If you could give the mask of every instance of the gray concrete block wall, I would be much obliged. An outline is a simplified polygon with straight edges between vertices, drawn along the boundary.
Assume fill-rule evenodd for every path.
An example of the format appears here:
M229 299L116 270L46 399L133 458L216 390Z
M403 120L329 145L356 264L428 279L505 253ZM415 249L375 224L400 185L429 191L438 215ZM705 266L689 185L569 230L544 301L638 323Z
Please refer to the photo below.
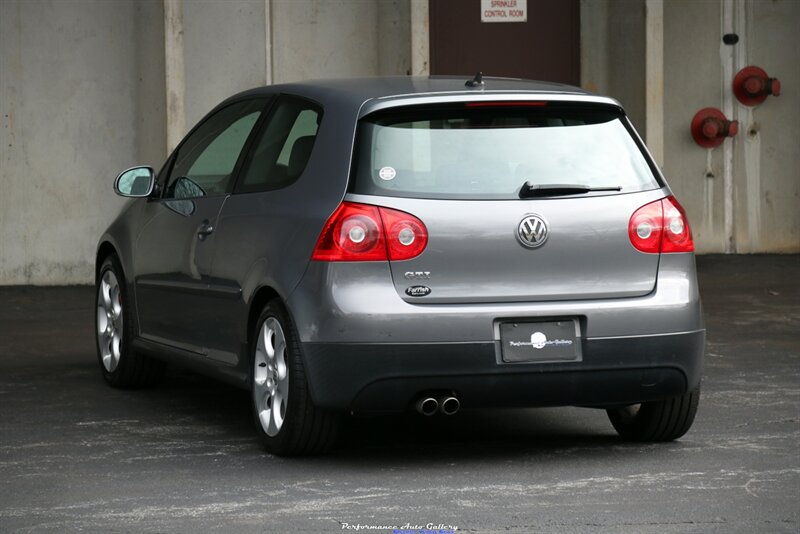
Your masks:
M664 173L681 203L687 209L698 252L800 252L800 73L800 43L795 36L800 23L800 2L785 0L665 0L664 5ZM625 106L635 126L644 137L647 121L644 99L645 0L614 1L606 0L581 0L581 70L583 87L615 97ZM722 109L726 95L732 99L731 76L725 77L722 67L722 9L725 4L740 17L741 51L735 53L733 74L748 64L759 65L783 82L783 94L751 109L734 101L731 118L740 121L740 135L724 142L732 148L732 161L726 165L723 146L709 150L697 146L691 138L689 126L695 113L706 106ZM725 229L726 207L724 177L728 165L733 187L732 236Z
M609 90L625 107L635 127L644 136L646 124L645 101L645 27L643 2L633 1L609 1L608 46L609 61L608 66L608 75Z
M131 158L132 164L148 164L158 169L166 156L165 106L166 102L164 93L165 75L164 40L164 13L162 0L134 0L134 8L132 45L135 50L135 62L134 69L137 76L135 98L134 130L136 140Z
M410 43L411 29L411 7L408 0L382 0L377 3L377 23L375 28L377 45L378 61L378 74L385 75L403 75L411 73L411 47Z
M121 169L141 163L160 167L166 156L164 17L163 0L1 0L0 5L0 186L0 284L92 284L95 246L102 231L126 202L112 192L112 180ZM406 73L410 69L409 10L408 0L295 0L272 0L272 66L275 83L313 78ZM185 100L185 129L189 129L218 102L236 92L265 84L268 65L265 0L183 1Z
M322 78L336 78L382 74L391 75L404 75L410 70L410 11L408 0L383 0L379 2L372 0L272 0L272 16L274 37L273 62L275 83Z
M624 106L632 122L641 135L644 136L646 123L644 86L645 72L645 16L643 0L616 1L612 0L581 0L580 6L581 28L581 84L585 89L614 97Z
M138 162L143 154L155 157L163 147L163 125L156 119L141 122L139 112L148 104L158 77L139 76L141 46L149 47L148 39L156 40L163 30L147 22L151 7L133 1L69 0L27 1L4 0L0 5L0 108L2 115L0 139L0 284L73 284L93 281L93 253L99 234L125 202L110 189L117 171ZM152 135L142 131L142 127L153 130ZM160 99L153 106L157 115Z
M190 129L212 108L222 100L238 92L265 84L266 60L265 24L265 0L237 0L232 2L202 1L184 1L183 9L185 88L186 130Z
M99 234L125 203L110 188L117 171L141 163L160 166L166 155L164 17L163 0L1 0L0 15L0 284L63 284L92 282L94 248ZM746 19L746 62L760 65L783 82L784 93L755 109L734 106L743 131L733 143L734 216L735 251L800 251L800 48L795 33L800 21L800 2L785 0L710 0L699 2L667 0L664 5L664 171L680 200L688 210L700 253L726 250L722 177L724 164L720 148L709 152L694 145L688 133L692 115L703 106L719 106L731 80L723 80L720 64L721 5L743 6ZM406 73L411 69L412 32L427 28L427 20L412 20L409 0L232 0L228 1L184 0L183 7L186 130L195 124L208 110L233 92L264 84L270 67L275 82L317 78ZM616 97L626 106L636 127L644 134L647 119L644 100L645 1L581 0L582 80L586 87ZM268 54L267 21L271 21L272 53ZM706 178L709 159L713 178Z
M736 234L736 251L741 252L800 252L800 39L800 2L789 0L750 0L744 5L747 18L745 50L746 63L762 67L770 76L778 78L784 87L780 97L768 97L767 101L753 109L735 103L737 118L740 122L740 133L735 140Z
M667 3L664 12L665 41L664 46L664 123L665 157L663 171L677 198L687 211L697 250L707 252L723 252L725 248L722 149L707 150L698 146L690 135L690 122L697 111L706 107L722 107L722 74L720 62L720 2L716 1ZM714 177L705 177L709 168Z
M676 195L686 209L694 232L697 250L701 252L725 252L728 238L724 226L725 202L724 179L725 170L724 145L709 151L696 145L690 135L690 122L697 111L705 107L723 108L726 95L732 99L732 76L726 76L722 67L722 56L733 51L733 74L746 65L758 65L783 83L783 93L778 97L768 97L764 103L754 108L741 105L734 97L732 118L739 121L739 136L724 142L732 148L733 210L733 232L730 252L800 252L800 93L800 44L797 39L797 30L800 26L800 2L785 0L730 0L691 2L673 0L665 2L664 78L665 82L665 160L664 171ZM741 41L728 51L722 43L722 10L726 5L732 11ZM713 177L705 177L709 168Z

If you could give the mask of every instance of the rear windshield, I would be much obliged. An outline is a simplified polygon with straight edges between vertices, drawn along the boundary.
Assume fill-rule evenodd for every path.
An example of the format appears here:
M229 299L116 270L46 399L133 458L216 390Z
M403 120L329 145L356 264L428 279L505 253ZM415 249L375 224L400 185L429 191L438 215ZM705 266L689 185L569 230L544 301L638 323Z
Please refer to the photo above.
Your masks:
M446 108L399 108L366 117L360 124L350 192L363 194L420 198L458 199L518 199L522 185L568 184L595 187L619 187L621 193L654 189L660 186L620 111L614 108L586 105L530 102L509 106L500 103L462 104Z

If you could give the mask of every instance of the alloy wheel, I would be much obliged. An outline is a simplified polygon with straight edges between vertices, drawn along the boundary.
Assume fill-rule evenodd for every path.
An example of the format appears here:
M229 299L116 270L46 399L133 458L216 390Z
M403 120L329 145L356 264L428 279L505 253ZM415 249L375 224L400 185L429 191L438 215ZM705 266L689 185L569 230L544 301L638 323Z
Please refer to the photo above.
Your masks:
M119 363L121 355L123 328L123 314L121 292L117 277L112 270L106 270L103 274L98 288L97 309L97 320L96 324L98 344L104 369L110 373L116 369Z
M253 392L259 421L264 431L268 436L273 437L278 434L285 420L289 389L289 373L287 363L287 350L286 337L279 321L273 317L268 317L261 326L257 340L254 361L254 388Z

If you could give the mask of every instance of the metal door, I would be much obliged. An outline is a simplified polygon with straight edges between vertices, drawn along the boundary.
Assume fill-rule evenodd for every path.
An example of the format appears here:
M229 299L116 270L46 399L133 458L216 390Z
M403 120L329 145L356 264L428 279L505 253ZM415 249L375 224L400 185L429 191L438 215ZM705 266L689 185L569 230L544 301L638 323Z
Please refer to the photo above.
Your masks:
M578 0L527 0L527 22L481 22L481 0L430 0L430 18L431 74L444 75L472 75L481 70L485 75L515 77L580 85L580 13Z
M210 279L218 215L231 189L243 153L267 102L264 98L234 103L213 113L194 129L176 150L161 199L147 204L145 222L139 231L134 247L135 290L142 337L208 356L213 356L208 350L220 322L214 291Z

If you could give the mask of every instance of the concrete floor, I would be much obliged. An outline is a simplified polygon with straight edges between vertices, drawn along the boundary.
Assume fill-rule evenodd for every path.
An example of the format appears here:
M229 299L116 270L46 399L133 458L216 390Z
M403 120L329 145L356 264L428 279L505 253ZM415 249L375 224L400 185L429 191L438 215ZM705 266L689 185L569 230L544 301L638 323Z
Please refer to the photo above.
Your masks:
M390 417L349 421L341 447L325 458L282 459L263 454L255 437L245 393L200 377L171 371L163 384L152 390L118 391L105 386L96 367L93 340L93 289L85 287L49 288L0 288L0 532L198 532L353 532L342 525L451 525L468 532L799 532L800 523L800 256L699 257L698 261L709 331L703 396L693 429L677 443L635 446L618 440L602 411L572 408L460 414L451 418Z

